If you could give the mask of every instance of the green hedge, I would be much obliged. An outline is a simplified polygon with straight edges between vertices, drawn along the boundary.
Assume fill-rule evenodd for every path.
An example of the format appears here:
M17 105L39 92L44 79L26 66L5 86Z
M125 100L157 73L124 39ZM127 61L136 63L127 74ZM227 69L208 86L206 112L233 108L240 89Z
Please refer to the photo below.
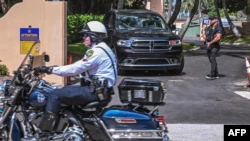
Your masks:
M0 64L0 76L4 76L8 74L8 69L6 65L2 64Z
M100 15L84 14L85 15L80 14L76 14L74 15L70 15L67 17L68 27L67 26L68 34L68 43L72 43L79 42L80 39L81 41L81 35L80 37L78 32L85 26L87 22L92 21L102 21L104 16L105 15Z

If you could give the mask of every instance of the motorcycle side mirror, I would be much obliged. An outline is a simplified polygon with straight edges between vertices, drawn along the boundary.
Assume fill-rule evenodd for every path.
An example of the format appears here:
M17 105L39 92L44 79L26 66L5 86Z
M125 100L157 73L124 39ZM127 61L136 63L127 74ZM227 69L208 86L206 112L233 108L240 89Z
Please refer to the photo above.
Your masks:
M44 60L45 62L49 62L50 60L50 59L49 55L45 54L47 55L44 55Z
M13 72L14 75L17 75L18 73L17 69L16 71L15 69Z

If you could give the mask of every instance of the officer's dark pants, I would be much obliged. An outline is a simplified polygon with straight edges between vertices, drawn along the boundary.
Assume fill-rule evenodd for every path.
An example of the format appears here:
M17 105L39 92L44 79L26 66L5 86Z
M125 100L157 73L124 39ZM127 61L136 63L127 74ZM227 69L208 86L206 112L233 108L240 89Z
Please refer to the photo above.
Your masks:
M97 97L93 94L91 92L89 88L90 87L84 86L74 85L70 85L59 89L55 89L49 96L48 101L46 107L46 111L51 112L57 114L59 113L61 106L61 102L62 104L71 105L82 105L95 101L97 101Z
M207 50L208 58L211 64L211 73L209 73L213 76L219 75L218 74L218 70L216 58L217 54L220 49L220 48L218 45L217 47L213 47Z

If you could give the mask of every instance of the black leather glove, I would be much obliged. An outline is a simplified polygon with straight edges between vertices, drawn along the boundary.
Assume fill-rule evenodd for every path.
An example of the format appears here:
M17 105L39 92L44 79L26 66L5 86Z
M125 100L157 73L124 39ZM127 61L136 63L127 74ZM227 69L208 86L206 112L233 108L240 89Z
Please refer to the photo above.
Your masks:
M32 70L34 70L34 74L37 75L41 74L39 73L44 73L51 74L53 69L53 67L39 66L41 67L36 67Z

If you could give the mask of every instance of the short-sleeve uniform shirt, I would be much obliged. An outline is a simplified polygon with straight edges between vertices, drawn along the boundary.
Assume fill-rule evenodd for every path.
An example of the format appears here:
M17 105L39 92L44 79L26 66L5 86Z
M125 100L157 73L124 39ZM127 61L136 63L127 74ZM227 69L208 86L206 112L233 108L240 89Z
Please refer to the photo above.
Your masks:
M215 27L209 26L206 31L206 38L207 42L209 42L213 40L216 36L218 34L222 34L222 28L218 25ZM217 46L219 45L219 42L215 43L213 44Z

